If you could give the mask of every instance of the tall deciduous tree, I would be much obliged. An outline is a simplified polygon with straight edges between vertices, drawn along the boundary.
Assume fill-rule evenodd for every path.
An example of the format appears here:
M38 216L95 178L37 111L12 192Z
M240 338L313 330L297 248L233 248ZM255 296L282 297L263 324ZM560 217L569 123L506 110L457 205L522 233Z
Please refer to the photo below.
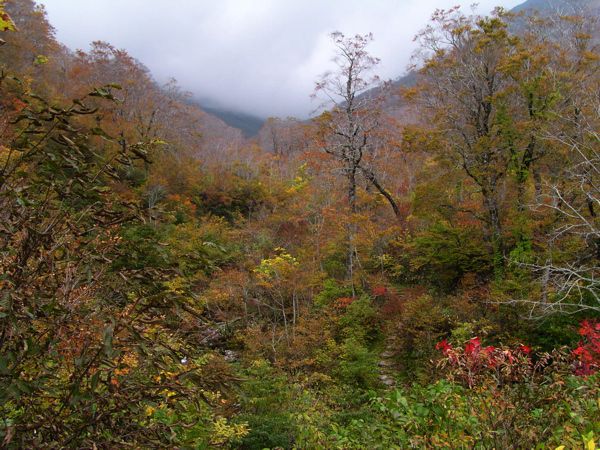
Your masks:
M357 189L359 177L363 177L385 197L393 209L395 214L399 216L399 209L392 195L384 188L371 166L365 163L374 150L374 136L381 124L381 84L379 78L373 73L380 60L368 53L367 46L373 39L372 34L354 36L349 38L340 32L334 32L331 36L336 48L334 62L337 67L336 71L325 73L316 84L314 95L325 99L327 105L333 105L333 108L321 116L321 144L325 152L331 155L339 164L339 169L347 181L346 190L348 207L352 215L357 214ZM353 275L356 253L355 242L356 226L351 223L348 226L348 241L347 274L350 279Z
M481 196L483 211L481 218L484 222L497 264L501 265L505 248L503 236L502 199L504 185L515 157L515 150L518 146L512 114L510 97L513 88L512 79L506 71L507 60L516 52L517 39L511 35L501 12L491 17L466 16L455 8L448 11L439 10L433 15L432 23L417 36L422 52L418 55L423 58L419 102L437 134L441 136L439 152L459 166L474 183Z

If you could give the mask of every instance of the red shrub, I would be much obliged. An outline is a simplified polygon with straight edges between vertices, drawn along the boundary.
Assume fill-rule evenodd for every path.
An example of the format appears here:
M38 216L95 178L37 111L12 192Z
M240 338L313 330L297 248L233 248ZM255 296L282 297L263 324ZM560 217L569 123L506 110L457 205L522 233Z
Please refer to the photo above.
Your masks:
M354 300L354 298L350 297L343 297L336 299L334 302L334 307L338 309L344 309L348 307Z
M546 370L573 370L574 374L582 376L591 375L600 370L600 322L583 321L579 330L582 339L576 349L569 353L561 349L537 356L535 363L532 359L532 348L526 345L519 345L514 349L489 346L482 348L479 337L472 338L461 348L455 348L444 339L435 346L444 356L437 366L448 369L448 376L453 380L461 382L471 388L490 377L494 378L499 385L509 382L523 382Z
M529 358L530 348L522 345L515 350L497 348L493 346L482 347L480 337L474 337L467 342L463 348L455 348L445 340L438 343L435 348L440 350L444 356L439 365L448 369L448 374L451 379L459 382L471 388L492 376L498 384L522 381L532 374L533 369L531 359Z
M386 287L384 286L376 286L372 288L372 295L375 297L382 297L386 295L388 291Z
M577 348L571 353L575 359L575 374L583 376L594 374L600 367L600 322L596 321L589 321L586 320L581 323L579 333L583 338L579 343Z

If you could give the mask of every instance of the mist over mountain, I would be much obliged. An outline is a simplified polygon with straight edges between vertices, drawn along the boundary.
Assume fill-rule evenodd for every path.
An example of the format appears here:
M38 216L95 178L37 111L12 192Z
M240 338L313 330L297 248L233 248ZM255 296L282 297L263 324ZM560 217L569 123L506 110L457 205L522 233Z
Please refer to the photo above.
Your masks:
M310 99L317 78L332 67L330 33L338 30L348 35L374 33L374 39L370 51L382 61L378 71L382 79L393 79L404 73L414 47L410 40L425 25L435 8L448 8L460 3L467 12L472 0L431 0L375 1L366 9L363 0L315 0L293 1L259 0L250 2L245 0L196 1L172 0L167 8L153 7L154 3L141 0L104 0L100 2L64 0L40 0L45 6L59 40L72 49L87 49L92 40L104 40L129 52L148 67L156 79L161 83L173 76L183 88L197 98L212 100L221 110L239 112L264 118L271 116L308 118L316 106ZM485 14L498 4L510 8L520 0L480 0L478 10ZM157 34L156 27L166 26L165 32ZM82 17L94 18L84 24Z
M204 111L217 117L230 126L241 130L244 136L248 138L256 136L263 125L265 121L265 119L246 113L237 111L233 111L215 106L204 106L201 100L195 103Z
M220 105L213 99L206 99L202 100L194 100L194 103L204 111L220 119L229 126L241 130L245 138L255 137L265 124L265 119L256 115L234 110ZM600 8L600 0L528 0L514 7L510 11L516 13L529 12L536 12L543 15L558 12L565 14L574 14L580 11L597 13ZM405 112L404 104L399 93L399 89L413 86L417 81L417 73L410 71L404 75L392 77L391 88L383 106L391 116L401 117ZM367 92L361 95L371 95Z

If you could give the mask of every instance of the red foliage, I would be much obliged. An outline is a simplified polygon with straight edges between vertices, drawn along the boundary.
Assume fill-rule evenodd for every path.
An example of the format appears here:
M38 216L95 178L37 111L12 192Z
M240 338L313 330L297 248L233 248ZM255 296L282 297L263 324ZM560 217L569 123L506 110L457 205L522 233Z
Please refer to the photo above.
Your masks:
M449 367L450 377L472 387L488 375L494 376L499 383L510 382L517 382L525 380L535 372L532 357L532 348L526 345L520 344L514 349L506 348L502 349L491 346L482 348L479 337L474 337L465 344L464 349L454 347L445 339L439 342L435 348L440 351L444 357L440 362L440 366ZM579 331L582 339L567 359L567 364L574 368L574 374L581 376L592 375L600 369L600 321L582 321ZM538 358L536 365L541 367L547 364L548 354Z
M344 309L348 307L354 300L354 298L350 297L343 297L336 299L334 303L334 307L338 309Z
M575 374L583 376L594 374L600 367L600 321L590 321L586 320L581 323L579 331L582 338L576 349L573 350L572 355L575 359Z
M465 346L465 347L464 351L467 356L471 358L476 358L479 353L481 345L479 337L473 337L475 338L470 339Z
M374 286L372 290L372 295L375 297L382 297L386 295L388 291L386 287L384 286Z
M493 346L482 347L480 337L474 337L465 344L464 349L454 347L444 339L436 345L436 349L441 351L445 358L441 361L439 365L448 367L450 377L466 385L470 388L481 382L490 375L495 378L499 384L520 381L527 378L532 373L532 365L529 356L530 348L522 345L515 350L497 348Z
M519 345L517 350L526 355L527 355L531 354L532 350L531 347L524 345Z
M435 348L437 349L435 350L439 350L446 356L447 356L453 348L451 344L448 343L446 339L444 339L436 344Z

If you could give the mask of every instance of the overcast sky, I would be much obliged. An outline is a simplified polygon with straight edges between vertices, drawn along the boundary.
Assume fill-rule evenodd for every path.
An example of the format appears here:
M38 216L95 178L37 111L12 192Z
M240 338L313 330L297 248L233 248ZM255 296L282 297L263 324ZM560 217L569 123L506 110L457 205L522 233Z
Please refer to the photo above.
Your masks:
M87 49L92 40L104 40L126 50L148 67L159 82L174 76L184 89L191 91L199 98L210 99L223 107L260 116L289 116L306 117L315 106L310 97L316 78L329 67L332 54L329 33L338 30L348 35L373 32L375 39L370 48L372 54L382 59L378 74L383 78L396 78L404 73L413 49L412 36L424 26L435 9L461 4L467 9L474 0L169 0L40 0L46 7L51 23L55 26L58 39L72 49ZM486 13L498 5L511 8L524 0L480 0L478 12Z

